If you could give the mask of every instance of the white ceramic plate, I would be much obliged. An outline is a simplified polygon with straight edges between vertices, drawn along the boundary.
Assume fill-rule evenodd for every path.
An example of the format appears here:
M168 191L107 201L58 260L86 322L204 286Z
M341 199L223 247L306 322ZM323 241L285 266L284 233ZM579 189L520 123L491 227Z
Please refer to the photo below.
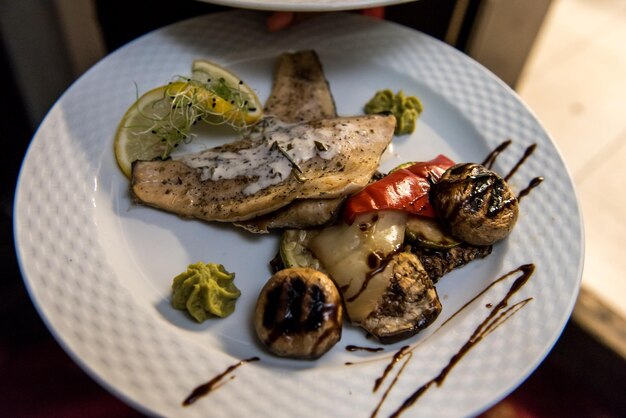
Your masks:
M238 8L263 10L286 11L316 12L329 11L351 10L358 9L399 4L413 1L415 0L201 0L209 3L213 3Z
M471 350L452 371L442 386L431 388L406 415L447 417L477 414L509 393L535 369L556 341L571 312L578 291L582 262L581 219L572 183L562 159L546 132L513 92L488 71L454 49L413 30L351 14L332 14L313 19L280 34L266 34L262 14L238 11L197 18L158 30L116 51L86 73L58 101L37 131L22 167L15 204L15 234L23 273L32 298L54 335L79 364L108 389L144 412L167 416L304 416L370 416L383 393L372 393L373 384L397 349L408 343L414 348L413 356L379 412L387 416L416 388L437 374L491 310L485 306L498 302L513 280L497 285L433 335L434 329L500 275L526 263L536 263L537 271L510 303L529 297L533 300ZM208 58L233 69L265 99L269 94L275 58L283 51L313 48L319 53L341 115L361 114L363 104L381 87L420 96L426 108L414 134L395 138L381 169L386 170L403 161L429 159L441 152L458 161L482 161L489 151L510 137L514 144L498 159L494 169L506 174L530 144L537 143L538 149L510 182L518 192L535 176L545 176L545 182L522 201L518 226L506 241L497 245L489 258L474 262L440 280L438 288L445 309L435 325L410 340L390 346L382 353L347 352L346 345L375 346L358 330L346 326L342 340L321 360L309 362L280 359L264 353L252 333L252 312L259 290L270 275L268 263L277 251L277 235L253 236L230 226L204 223L132 204L128 194L128 181L116 167L112 147L116 125L137 94L171 80L174 75L189 74L193 58ZM193 261L219 262L236 274L236 283L243 292L233 316L197 325L169 304L171 279ZM262 359L235 370L236 378L188 408L180 405L191 390L236 362L255 355ZM200 141L214 144L224 132L199 131ZM350 367L345 362L366 362Z

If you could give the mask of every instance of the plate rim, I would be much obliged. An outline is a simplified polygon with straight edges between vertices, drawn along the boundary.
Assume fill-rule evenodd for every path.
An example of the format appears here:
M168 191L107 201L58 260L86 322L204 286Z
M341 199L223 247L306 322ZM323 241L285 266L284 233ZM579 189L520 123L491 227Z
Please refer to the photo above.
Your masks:
M252 10L269 11L300 12L325 12L346 11L378 7L397 5L417 1L419 0L351 0L329 1L318 2L314 1L304 1L298 0L294 1L282 0L272 0L268 1L256 0L201 0L199 1L225 6Z

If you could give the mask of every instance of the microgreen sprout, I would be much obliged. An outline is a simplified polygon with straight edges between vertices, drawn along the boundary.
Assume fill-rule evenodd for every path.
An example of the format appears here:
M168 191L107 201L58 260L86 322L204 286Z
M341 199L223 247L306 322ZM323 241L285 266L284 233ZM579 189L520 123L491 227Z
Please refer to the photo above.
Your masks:
M180 76L166 86L162 97L149 103L138 105L138 111L146 123L141 126L125 126L132 129L134 135L155 135L158 139L158 146L161 158L165 158L182 142L189 143L193 138L192 127L199 121L213 125L227 124L239 131L244 131L249 127L246 121L247 113L257 110L248 106L248 100L246 95L241 89L242 83L232 86L227 83L225 79L220 77L214 78L204 77L204 81Z

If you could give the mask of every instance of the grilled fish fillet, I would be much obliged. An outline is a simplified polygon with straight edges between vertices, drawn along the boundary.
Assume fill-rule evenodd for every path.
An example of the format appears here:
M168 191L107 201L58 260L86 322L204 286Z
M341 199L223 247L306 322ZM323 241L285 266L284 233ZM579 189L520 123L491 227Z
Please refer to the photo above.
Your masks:
M273 88L265 106L265 114L273 116L285 122L292 123L337 117L336 106L321 64L316 53L310 50L282 54L279 58L274 75ZM313 199L297 200L275 212L236 224L254 233L268 233L270 229L281 228L307 228L324 225L334 219L345 196L329 199Z
M192 217L208 221L232 222L246 220L277 210L297 199L326 197L331 198L348 194L366 185L377 168L382 154L392 138L395 124L394 116L372 115L368 116L328 119L287 126L279 125L230 144L183 156L179 160L153 161L136 161L132 166L131 193L138 202L186 217Z

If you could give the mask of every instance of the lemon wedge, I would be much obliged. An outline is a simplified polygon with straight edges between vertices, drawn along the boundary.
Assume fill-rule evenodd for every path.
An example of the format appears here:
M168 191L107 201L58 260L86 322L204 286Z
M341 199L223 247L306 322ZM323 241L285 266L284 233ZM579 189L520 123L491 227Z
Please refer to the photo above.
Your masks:
M231 72L209 61L203 60L195 60L192 66L192 77L179 80L149 91L143 95L127 110L118 127L115 138L114 147L115 157L120 168L127 177L131 176L132 162L138 160L151 160L157 158L167 158L175 147L184 141L190 140L192 135L192 126L199 121L214 124L226 123L240 130L255 123L263 116L262 106L255 92Z
M210 97L211 101L208 105L213 106L217 100L216 106L224 106L217 113L223 115L225 120L237 126L244 126L256 123L263 115L263 110L262 105L258 97L254 91L236 75L228 70L210 61L201 59L197 59L192 62L192 80L200 83L215 96Z
M179 142L185 139L186 135L183 131L185 123L182 115L172 112L172 101L167 92L169 86L162 86L149 91L140 97L126 112L119 125L116 133L114 145L115 157L120 168L126 176L130 178L132 162L136 160L151 160L158 157L165 158Z

